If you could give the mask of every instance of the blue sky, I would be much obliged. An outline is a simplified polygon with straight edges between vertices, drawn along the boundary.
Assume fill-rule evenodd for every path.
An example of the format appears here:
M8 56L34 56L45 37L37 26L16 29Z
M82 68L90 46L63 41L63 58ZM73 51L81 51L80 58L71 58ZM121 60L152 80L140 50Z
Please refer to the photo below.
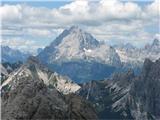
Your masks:
M1 45L7 45L13 48L20 49L26 51L35 52L38 47L44 47L50 43L65 29L73 25L77 25L81 28L90 33L97 39L106 41L106 43L111 44L126 43L130 43L138 47L141 47L148 43L152 42L154 38L159 38L159 9L160 5L158 0L153 1L149 0L137 1L129 1L109 0L89 1L85 0L81 1L76 0L72 1L49 1L45 2L41 1L34 1L25 2L28 0L24 0L21 2L14 0L12 2L3 0L2 4L0 8L0 15L2 19L2 35Z
M16 4L21 4L25 3L32 6L37 7L41 7L54 8L58 8L66 4L73 2L75 0L1 0L2 2L2 4L13 4L11 5ZM141 6L146 6L146 5L151 3L155 0L130 0L131 1L140 5ZM123 2L128 2L129 0L120 0ZM94 2L98 1L97 2L100 0L89 0L91 1L96 1Z
M10 1L12 0L8 1L4 2L6 1L4 0L2 2L2 4L9 4L13 5L20 4L26 4L36 7L40 7L55 8L59 8L59 7L69 3L72 1L66 1L68 0L64 1L53 1L55 2L51 1L38 1L40 2L34 1L28 1L28 2L24 0L19 0L19 3L18 0L14 1Z

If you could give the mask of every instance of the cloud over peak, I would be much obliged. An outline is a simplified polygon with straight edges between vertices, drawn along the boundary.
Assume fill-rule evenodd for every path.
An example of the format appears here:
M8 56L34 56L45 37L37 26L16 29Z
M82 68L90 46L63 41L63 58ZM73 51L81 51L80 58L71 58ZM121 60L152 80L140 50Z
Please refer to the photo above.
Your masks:
M159 17L160 9L158 9L160 5L158 0L156 0L153 2L149 2L142 6L135 2L124 2L117 0L107 0L95 1L79 0L75 0L62 6L58 8L38 7L26 4L3 4L0 8L0 16L2 20L2 39L8 39L9 36L30 38L32 40L36 38L37 40L42 38L47 41L46 43L51 42L64 28L75 24L83 27L84 29L92 34L99 39L109 41L109 43L113 41L122 42L130 42L134 44L138 44L139 43L143 44L147 42L153 38L157 32L159 22L160 18ZM154 32L149 32L153 29L155 29ZM41 42L37 44L43 44Z

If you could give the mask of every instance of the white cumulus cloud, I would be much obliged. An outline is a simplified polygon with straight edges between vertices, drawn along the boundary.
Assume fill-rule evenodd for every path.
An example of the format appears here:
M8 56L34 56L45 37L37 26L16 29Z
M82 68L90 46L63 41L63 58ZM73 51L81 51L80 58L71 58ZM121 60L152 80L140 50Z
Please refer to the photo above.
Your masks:
M143 7L139 4L135 2L124 2L117 0L106 0L94 1L80 0L76 0L57 8L37 7L26 4L15 4L13 5L9 4L5 4L0 7L0 17L2 21L2 30L1 34L3 39L7 37L7 38L17 37L22 39L22 42L25 38L24 37L36 39L43 39L50 39L50 42L66 27L73 25L78 25L95 36L98 40L104 40L112 42L111 40L125 42L129 42L133 43L137 45L138 43L142 44L150 41L155 35L159 31L153 32L148 32L150 28L154 29L158 29L159 20L160 6L159 0L155 0L154 2L149 2ZM36 42L32 44L37 44Z

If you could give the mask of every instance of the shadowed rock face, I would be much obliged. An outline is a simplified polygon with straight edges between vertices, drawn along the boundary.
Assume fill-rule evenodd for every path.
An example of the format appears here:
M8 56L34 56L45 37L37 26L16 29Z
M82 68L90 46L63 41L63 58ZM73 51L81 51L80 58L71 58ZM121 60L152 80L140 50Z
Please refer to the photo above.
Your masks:
M151 60L146 60L144 64L143 71L142 69L142 74L134 80L134 82L131 87L131 91L130 93L135 99L136 97L136 101L139 101L142 105L141 109L146 111L153 115L157 118L160 118L160 85L160 59L155 62L149 61Z
M89 102L86 101L79 96L72 94L68 94L70 95L66 95L66 97L65 97L67 102L69 105L69 113L68 113L71 119L98 119L95 113L96 113L95 111Z
M109 80L94 81L83 84L79 92L80 95L91 102L92 102L93 106L97 109L99 117L105 119L138 119L136 120L145 119L159 119L160 117L160 85L160 59L154 62L153 62L148 59L147 58L144 63L141 74L139 76L135 76L134 74L131 70L125 73L117 74L116 74Z
M15 89L5 94L2 99L2 119L53 119L57 118L61 119L67 117L66 111L67 113L67 107L63 99L65 99L60 95L62 94L58 93L55 89L50 90L46 87L42 81L38 80L30 80L26 79L26 80L23 79Z
M130 110L128 110L128 104L127 100L129 87L131 77L135 76L131 73L129 72L125 74L118 74L113 77L112 80L90 81L92 82L90 82L82 85L82 86L79 92L79 94L92 103L96 110L97 110L99 118L102 119L133 119L133 117L131 115ZM124 78L127 78L127 80L122 79Z
M16 88L6 93L2 96L2 119L4 120L8 120L31 119L37 120L42 119L48 119L46 120L55 119L97 119L96 113L95 112L90 105L80 98L80 97L73 95L64 96L64 95L60 93L54 88L49 88L44 84L42 80L36 80L25 78L27 79L21 79L19 83L16 87Z

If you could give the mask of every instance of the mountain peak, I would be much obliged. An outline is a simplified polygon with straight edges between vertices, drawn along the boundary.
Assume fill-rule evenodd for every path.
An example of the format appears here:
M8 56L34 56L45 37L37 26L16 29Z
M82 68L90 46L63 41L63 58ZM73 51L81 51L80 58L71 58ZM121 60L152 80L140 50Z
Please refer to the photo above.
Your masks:
M153 63L152 62L150 59L146 58L144 62L144 66L149 66Z
M1 47L3 48L10 49L10 48L11 47L7 46L2 45Z
M84 31L80 28L78 26L74 25L75 26L72 26L68 29L66 29L53 41L51 46L53 47L54 46L58 47L58 46L62 48L60 49L64 49L69 48L69 47L74 49L74 51L77 50L81 50L81 49L85 48L89 49L94 48L97 46L99 46L99 41L98 41L90 34ZM80 51L76 51L78 52Z
M127 43L122 47L125 48L127 50L134 49L135 48L131 43Z
M153 44L152 42L152 46L156 46L160 45L160 41L158 39L154 39Z
M70 31L83 31L78 27L80 26L74 25L70 27L69 30Z
M55 40L38 55L38 58L42 60L43 62L48 64L58 62L70 61L79 60L83 59L88 61L93 60L91 61L95 60L97 62L101 61L104 63L111 64L116 62L121 63L118 61L120 61L118 56L114 49L110 47L104 43L101 43L97 40L89 33L84 31L77 26L73 26L68 29L65 29ZM46 60L46 59L48 59L47 63Z
M143 65L142 72L143 75L147 75L148 74L148 70L149 72L153 63L150 59L146 58Z
M19 84L22 78L22 80L26 80L25 78L29 79L38 80L43 80L43 81L47 86L51 85L49 86L55 87L58 91L63 93L64 94L75 93L79 88L80 90L80 86L72 81L69 77L63 76L60 75L52 70L51 70L46 66L40 62L39 61L37 57L31 56L30 56L25 64L24 64L18 69L14 71L13 70L13 74L3 82L2 87L2 88L7 85L9 85L13 88L11 89L15 89L18 84ZM16 75L16 80L15 78ZM11 82L14 81L16 82Z

